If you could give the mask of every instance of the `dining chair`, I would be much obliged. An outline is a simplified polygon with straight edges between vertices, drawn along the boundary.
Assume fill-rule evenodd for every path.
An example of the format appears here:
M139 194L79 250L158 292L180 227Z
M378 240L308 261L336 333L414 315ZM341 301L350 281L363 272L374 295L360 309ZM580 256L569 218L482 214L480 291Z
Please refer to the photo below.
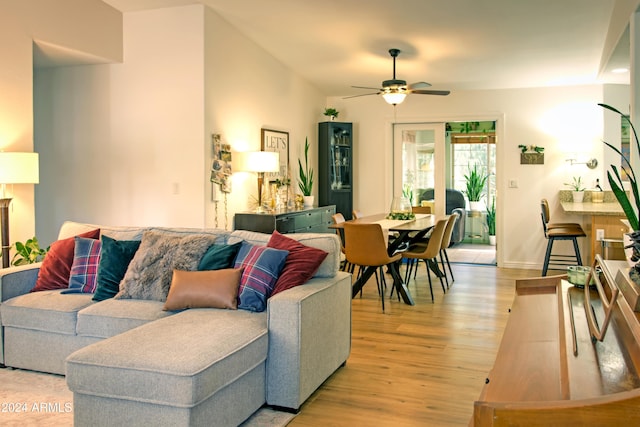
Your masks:
M440 251L440 258L442 266L442 270L445 275L445 280L447 284L447 288L449 288L449 281L446 274L446 269L447 266L451 277L451 283L453 283L455 279L454 278L451 266L446 249L450 246L454 227L459 218L459 214L457 212L453 212L448 218L447 222L443 236ZM445 266L445 260L446 262L446 267Z
M358 219L363 217L363 216L360 210L355 210L355 208L352 212L352 219Z
M377 282L380 296L382 300L382 308L384 313L385 307L385 296L383 267L388 266L394 276L399 276L398 267L396 263L402 259L401 253L389 256L381 225L376 223L368 223L362 224L345 222L344 226L345 242L345 249L347 260L351 263L367 268L374 268L375 273L379 271L382 279Z
M429 241L427 245L415 245L405 252L401 254L403 258L407 259L407 269L405 273L405 282L410 275L416 260L425 260L427 276L428 277L432 303L434 300L430 270L432 268L439 270L437 256L439 255L446 226L449 218L444 219L438 220L431 234ZM441 275L438 275L443 291L446 292L445 286ZM415 267L417 270L417 263Z
M346 271L349 269L348 262L346 259L344 243L344 236L340 229L336 229L336 233L339 237L341 242L341 251L344 256L344 260L341 260L341 270ZM338 212L338 213L332 215L332 222L335 224L340 224L345 222L345 218L344 218L343 214Z
M336 232L339 236L341 240L341 249L344 259L341 263L341 270L346 271L353 274L355 271L356 264L350 262L346 255L344 242L345 242L344 230L340 230L336 229ZM378 271L376 269L375 273L376 282L379 289L386 288L386 281L384 275L378 275ZM339 212L331 216L334 224L340 224L346 222L343 214ZM356 275L359 278L362 274L363 270L361 266L358 266L358 271ZM362 290L359 295L362 296Z
M417 214L415 213L424 214L430 214L432 213L431 208L430 206L412 206L412 213Z

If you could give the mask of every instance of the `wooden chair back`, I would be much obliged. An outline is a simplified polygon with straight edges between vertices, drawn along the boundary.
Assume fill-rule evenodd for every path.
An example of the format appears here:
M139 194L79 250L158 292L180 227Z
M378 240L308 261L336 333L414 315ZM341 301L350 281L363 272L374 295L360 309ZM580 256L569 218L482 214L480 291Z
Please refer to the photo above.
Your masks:
M451 240L454 226L459 217L459 215L456 211L449 216L444 232L442 240L441 249L447 249L451 243Z
M345 222L344 225L345 249L345 254L349 262L357 265L366 266L383 266L400 259L402 255L397 255L389 257L381 225L376 223L360 224Z
M416 213L423 214L430 214L432 213L431 208L430 206L412 206L412 211L415 215Z

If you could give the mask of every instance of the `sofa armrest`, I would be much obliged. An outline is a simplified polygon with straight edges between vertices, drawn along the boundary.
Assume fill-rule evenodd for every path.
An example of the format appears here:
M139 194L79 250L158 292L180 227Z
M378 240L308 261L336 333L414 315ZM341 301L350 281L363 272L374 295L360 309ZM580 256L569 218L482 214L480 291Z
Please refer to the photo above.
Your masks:
M280 293L269 299L268 308L269 347L267 361L267 404L297 411L304 401L337 369L347 360L351 347L351 274L339 271L334 278L314 278L305 284Z
M0 303L16 296L28 293L35 285L39 270L42 262L20 266L0 269Z

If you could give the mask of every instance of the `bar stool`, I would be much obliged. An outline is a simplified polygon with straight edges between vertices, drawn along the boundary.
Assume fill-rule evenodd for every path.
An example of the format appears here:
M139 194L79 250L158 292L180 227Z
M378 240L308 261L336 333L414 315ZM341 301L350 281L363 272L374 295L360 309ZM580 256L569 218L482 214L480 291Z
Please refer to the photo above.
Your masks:
M542 272L542 276L546 276L548 270L550 265L563 266L578 265L582 265L582 261L577 240L578 237L586 237L585 232L579 224L569 225L572 223L564 223L565 226L554 225L554 228L548 228L544 208L541 216L545 238L548 240L546 252ZM573 243L574 251L573 255L552 254L553 245L556 240L571 240Z
M577 223L550 223L550 212L549 205L547 199L542 198L541 201L541 212L543 219L544 224L545 224L547 229L562 228L577 228L581 229L581 225Z

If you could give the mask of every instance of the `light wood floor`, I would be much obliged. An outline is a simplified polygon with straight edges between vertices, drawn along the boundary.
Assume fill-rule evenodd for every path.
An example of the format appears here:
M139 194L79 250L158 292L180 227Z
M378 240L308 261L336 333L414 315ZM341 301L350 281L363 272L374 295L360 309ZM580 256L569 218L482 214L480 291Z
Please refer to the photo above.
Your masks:
M352 350L346 365L333 374L309 399L289 426L466 426L472 414L474 400L478 398L489 370L492 366L513 299L515 278L539 276L539 271L507 269L484 266L454 265L455 282L444 295L437 279L433 278L435 302L431 301L423 264L416 282L411 281L409 288L416 302L416 306L407 306L395 299L386 301L386 310L383 315L374 277L365 285L363 297L352 299Z

